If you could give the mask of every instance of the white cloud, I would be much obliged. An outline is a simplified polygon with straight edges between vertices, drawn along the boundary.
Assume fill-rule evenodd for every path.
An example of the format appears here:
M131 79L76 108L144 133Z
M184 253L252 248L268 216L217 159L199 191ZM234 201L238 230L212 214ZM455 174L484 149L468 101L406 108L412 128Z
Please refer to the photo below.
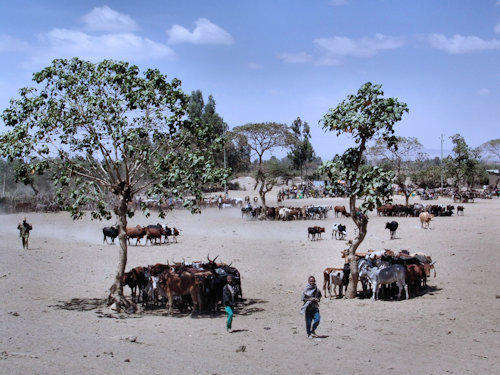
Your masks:
M131 33L109 34L94 36L82 32L65 29L54 29L47 34L41 36L42 40L47 42L48 48L37 57L37 60L46 60L50 61L55 58L66 58L77 57L93 61L99 61L103 59L117 59L131 61L166 58L170 58L174 56L174 52L167 46L139 36Z
M29 47L28 43L6 34L0 34L0 53L3 52L21 52L25 51L29 49Z
M490 95L491 91L490 90L486 88L483 88L479 90L478 93L481 96L486 96Z
M171 44L189 43L194 44L212 44L229 45L234 43L232 36L223 29L204 18L200 18L195 23L195 27L192 32L180 25L174 25L168 30L166 32L169 37L167 42Z
M319 38L312 41L315 46L318 53L316 57L310 54L304 52L298 53L283 53L278 57L285 62L290 63L314 63L320 65L334 65L342 63L342 58L350 56L359 57L370 57L379 53L379 51L399 48L405 45L405 38L387 36L380 34L375 34L375 36L358 39L358 40L345 37L336 36L329 38Z
M495 25L494 29L495 33L496 33L500 34L500 23L499 23Z
M130 32L138 29L136 22L129 16L115 11L107 6L93 8L91 12L85 15L81 19L87 29L91 31L123 32Z
M300 63L298 64L307 63L311 63L314 61L314 57L311 55L304 52L299 52L301 53L282 53L278 55L278 58L285 62L286 63Z
M381 34L377 34L371 38L362 38L357 40L344 37L337 36L330 38L319 38L314 40L313 42L318 49L326 53L326 57L332 58L335 60L339 57L346 56L365 57L369 57L377 54L379 51L400 48L405 44L404 38L387 36Z
M434 48L442 50L452 54L468 53L485 50L500 49L500 41L495 39L489 40L484 40L475 36L463 36L457 34L450 38L447 37L442 34L432 34L425 37L425 40Z

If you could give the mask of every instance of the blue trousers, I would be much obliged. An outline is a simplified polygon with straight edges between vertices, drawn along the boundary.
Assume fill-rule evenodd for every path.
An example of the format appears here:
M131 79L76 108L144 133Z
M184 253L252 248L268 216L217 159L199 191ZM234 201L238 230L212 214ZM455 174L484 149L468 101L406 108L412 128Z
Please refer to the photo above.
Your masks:
M308 336L313 332L315 331L318 326L320 322L320 315L319 308L312 308L314 309L309 309L305 311L306 331ZM312 323L312 328L311 326Z
M231 329L232 325L233 313L234 315L233 310L230 306L226 306L225 309L228 315L227 316L227 322L226 327L227 329Z

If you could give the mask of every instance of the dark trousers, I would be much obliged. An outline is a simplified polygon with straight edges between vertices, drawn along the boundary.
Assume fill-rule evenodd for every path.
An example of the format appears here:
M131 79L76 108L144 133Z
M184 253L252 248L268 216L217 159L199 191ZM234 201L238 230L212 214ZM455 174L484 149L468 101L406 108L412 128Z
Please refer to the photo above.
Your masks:
M315 331L318 326L320 322L320 315L319 308L312 308L314 309L309 309L305 311L306 331L308 336L313 332ZM312 328L311 326L312 323Z

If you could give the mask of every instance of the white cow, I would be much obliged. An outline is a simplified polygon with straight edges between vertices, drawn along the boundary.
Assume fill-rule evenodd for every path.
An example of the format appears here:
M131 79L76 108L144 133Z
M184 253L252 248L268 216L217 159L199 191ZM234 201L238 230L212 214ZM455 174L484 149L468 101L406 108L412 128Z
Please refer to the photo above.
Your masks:
M408 298L408 289L407 285L405 281L405 275L406 271L404 266L397 264L385 268L369 267L363 267L359 275L361 277L366 276L372 285L373 293L372 300L377 300L379 291L379 286L386 284L391 284L395 282L397 284L399 291L398 298L401 299L401 294L404 287L406 294L406 298Z

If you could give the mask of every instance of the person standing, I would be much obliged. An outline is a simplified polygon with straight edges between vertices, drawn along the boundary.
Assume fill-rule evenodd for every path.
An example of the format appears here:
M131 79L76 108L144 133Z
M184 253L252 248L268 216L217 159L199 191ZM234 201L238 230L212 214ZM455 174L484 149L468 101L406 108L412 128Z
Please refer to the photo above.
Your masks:
M17 228L20 232L20 236L22 240L23 249L28 249L29 232L32 230L32 225L31 225L26 221L26 217L24 217L22 223L19 224Z
M218 206L219 210L222 209L222 204L223 202L222 195L219 195L218 200Z
M314 337L318 337L315 332L320 322L319 302L322 296L316 285L315 276L309 276L308 283L305 288L302 297L303 305L300 312L305 314L306 330L308 338Z
M223 303L225 307L225 311L227 312L227 317L226 328L227 332L231 332L233 316L234 314L234 308L236 304L237 286L234 285L233 275L227 275L227 283L223 289Z

